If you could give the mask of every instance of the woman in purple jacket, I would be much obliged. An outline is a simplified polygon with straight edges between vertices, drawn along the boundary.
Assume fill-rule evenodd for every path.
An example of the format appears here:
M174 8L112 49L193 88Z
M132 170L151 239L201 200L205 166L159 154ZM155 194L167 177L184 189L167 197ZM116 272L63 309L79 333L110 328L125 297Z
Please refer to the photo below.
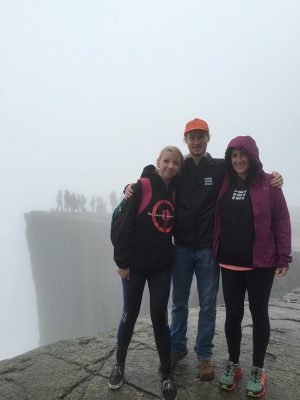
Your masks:
M270 175L264 172L259 157L259 152L255 142L250 136L238 136L229 143L225 156L225 163L227 172L218 196L215 220L215 231L213 247L214 257L221 267L223 291L226 309L225 331L229 355L229 360L225 373L220 377L219 382L221 389L232 390L236 387L236 382L242 375L242 370L239 365L240 347L242 334L241 325L244 313L244 299L247 290L253 324L253 359L250 378L246 390L246 395L254 397L264 396L265 390L266 374L264 370L264 360L270 336L270 326L268 312L268 304L274 276L284 276L292 259L290 255L291 249L291 230L289 213L282 190L269 186Z

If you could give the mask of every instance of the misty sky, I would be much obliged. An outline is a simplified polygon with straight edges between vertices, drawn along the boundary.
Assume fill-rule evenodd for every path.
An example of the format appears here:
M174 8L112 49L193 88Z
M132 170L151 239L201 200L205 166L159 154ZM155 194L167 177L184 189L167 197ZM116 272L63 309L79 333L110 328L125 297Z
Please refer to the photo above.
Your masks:
M49 210L56 205L55 198L58 189L83 193L87 196L100 195L107 199L112 189L120 193L125 183L136 180L144 165L154 162L160 149L169 144L178 146L186 153L183 141L183 127L189 119L200 117L207 120L211 131L211 140L208 149L213 156L222 157L229 141L233 136L249 134L256 139L265 171L279 170L284 177L284 191L289 206L300 205L300 171L299 167L300 121L300 2L296 0L207 1L195 0L27 0L0 0L0 180L1 184L0 235L0 359L13 356L38 345L38 328L34 289L25 238L24 213L33 210Z

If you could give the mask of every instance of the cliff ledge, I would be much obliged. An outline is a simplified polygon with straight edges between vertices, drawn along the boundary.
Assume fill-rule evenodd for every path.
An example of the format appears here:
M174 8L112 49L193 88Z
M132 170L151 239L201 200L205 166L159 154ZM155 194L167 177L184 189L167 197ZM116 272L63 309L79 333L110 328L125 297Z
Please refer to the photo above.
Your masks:
M152 399L160 399L160 384L157 371L158 361L154 343L150 318L146 316L138 320L128 356L126 369L125 384L117 391L110 391L107 385L107 379L115 359L116 330L89 337L85 337L70 341L62 341L36 349L14 358L0 362L0 400L44 400L65 399L71 400ZM270 305L271 337L265 364L268 374L268 385L266 399L273 400L295 400L299 398L300 374L299 330L300 322L300 288L287 295L282 301L272 299ZM178 387L178 399L184 400L203 399L245 399L244 391L251 362L252 336L250 313L246 311L243 323L243 338L241 363L245 370L245 377L233 393L224 393L217 387L217 378L210 382L200 382L196 372L196 360L193 347L196 332L198 309L192 308L189 317L189 355L179 363L175 371L175 376ZM218 308L214 353L218 376L227 362L226 345L223 331L225 308L221 304Z

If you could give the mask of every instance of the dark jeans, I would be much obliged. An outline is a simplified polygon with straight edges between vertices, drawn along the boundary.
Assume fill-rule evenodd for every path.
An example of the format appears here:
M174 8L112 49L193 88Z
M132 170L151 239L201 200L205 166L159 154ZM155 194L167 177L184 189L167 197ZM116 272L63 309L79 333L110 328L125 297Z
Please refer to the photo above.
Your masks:
M244 313L244 303L246 290L248 294L249 308L252 316L253 324L253 365L262 368L264 364L264 360L270 336L270 327L268 311L268 304L274 278L275 268L259 268L247 271L237 271L221 268L223 290L226 309L226 314L225 331L229 355L229 360L235 363L239 363L240 347L242 335L241 325Z
M167 306L170 292L171 278L171 270L160 271L150 274L139 272L130 271L130 280L122 279L123 288L124 306L123 312L118 331L117 362L121 364L125 364L127 350L131 340L134 329L135 323L139 314L144 288L146 280L148 283L150 298L150 313L154 332L155 340L161 364L161 369L162 375L168 376L171 374L170 357L170 332L168 322Z

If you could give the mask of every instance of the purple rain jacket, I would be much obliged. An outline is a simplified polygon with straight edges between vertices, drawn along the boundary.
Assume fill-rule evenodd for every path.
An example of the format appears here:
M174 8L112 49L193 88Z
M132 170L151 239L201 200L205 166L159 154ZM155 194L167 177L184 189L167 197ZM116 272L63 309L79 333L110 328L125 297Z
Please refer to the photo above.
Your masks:
M256 169L255 177L249 185L249 193L252 204L254 221L255 238L253 249L253 263L252 267L288 267L288 263L292 262L291 251L291 228L289 212L287 206L283 193L281 189L271 187L269 183L271 175L264 172L259 157L259 152L255 142L250 136L238 136L230 141L227 150L235 148L245 152ZM213 246L213 256L216 260L219 245L221 226L219 207L220 200L228 189L230 184L230 177L227 171L220 190L218 196L215 217L215 222ZM226 164L231 163L230 157L225 158Z

